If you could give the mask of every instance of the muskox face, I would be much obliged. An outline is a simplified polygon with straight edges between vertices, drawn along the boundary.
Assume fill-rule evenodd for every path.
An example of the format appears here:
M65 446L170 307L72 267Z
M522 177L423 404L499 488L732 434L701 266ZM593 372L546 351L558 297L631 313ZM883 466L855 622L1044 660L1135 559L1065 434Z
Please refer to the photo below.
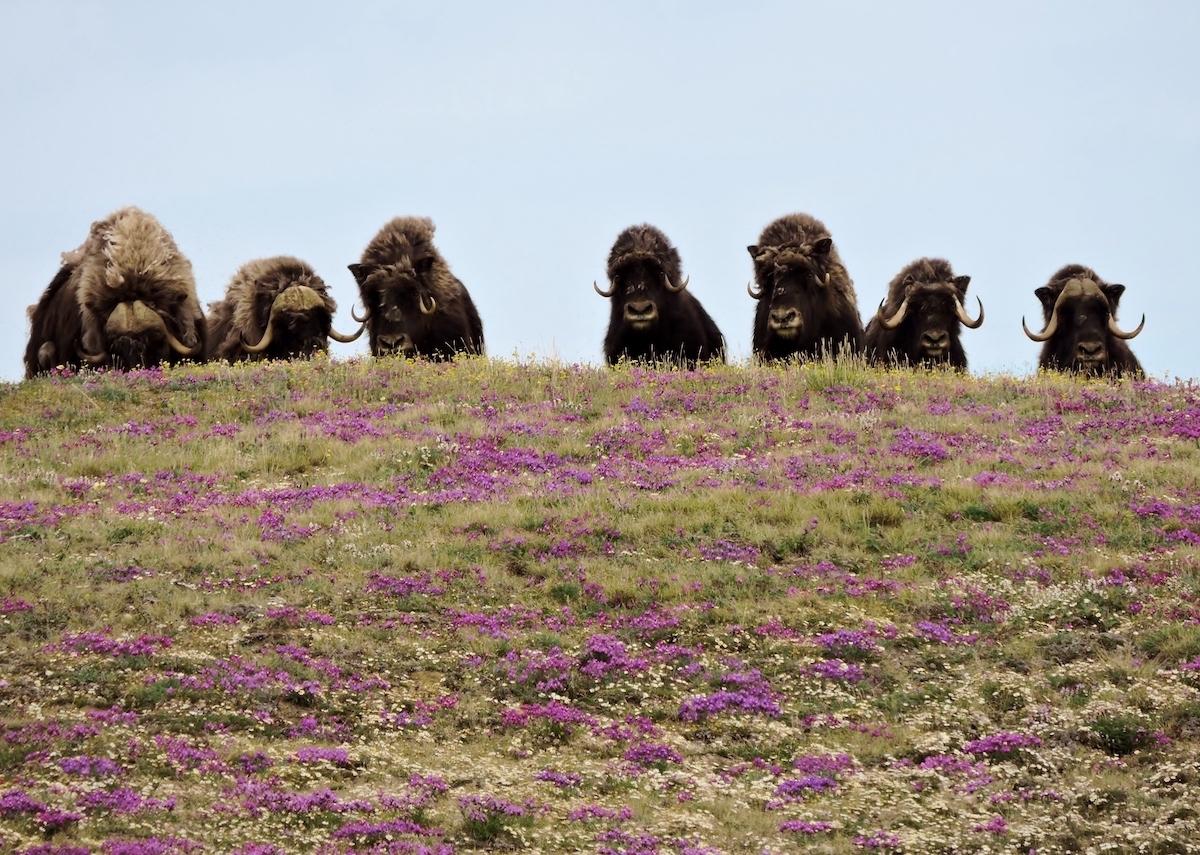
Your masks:
M949 362L961 332L960 325L977 328L983 323L982 303L979 316L973 320L967 315L963 303L970 280L970 276L958 276L943 282L920 282L909 276L902 284L904 296L897 310L890 315L884 315L882 303L876 321L883 329L897 332L893 338L896 355L912 364L932 364Z
M418 254L415 259L406 255L397 263L382 265L350 264L349 268L358 282L366 311L372 354L378 357L390 354L420 355L420 343L428 340L434 329L438 305L433 293L432 275L435 262L435 256Z
M1068 281L1061 290L1049 287L1037 288L1035 293L1042 305L1047 324L1041 333L1034 334L1025 326L1026 335L1035 341L1047 342L1042 364L1093 375L1103 374L1110 371L1114 349L1120 345L1119 340L1133 339L1141 332L1146 318L1131 333L1121 330L1115 320L1116 308L1126 286L1119 284L1099 283L1091 279L1074 278Z
M260 292L255 298L255 316L260 329L266 330L258 345L267 344L263 349L254 351L269 359L283 359L306 358L328 350L328 339L332 324L332 317L322 298L306 286L292 286L273 299L271 292Z
M198 356L198 348L184 343L173 335L168 325L173 316L171 307L154 308L140 299L117 304L106 319L103 331L104 342L102 352L84 354L85 361L94 366L106 365L123 370L152 367L171 360L172 353L187 357Z
M832 245L832 239L824 238L814 242L810 252L786 251L777 253L772 261L760 291L749 290L752 297L766 302L767 328L770 336L787 341L796 339L818 326L828 304L829 273L824 270L821 261L828 256ZM758 247L750 246L747 251L758 260Z
M666 303L687 286L686 280L677 287L672 284L661 262L656 259L637 259L618 268L608 291L602 291L596 286L597 291L613 299L613 321L620 320L628 329L643 333L651 331L658 325Z

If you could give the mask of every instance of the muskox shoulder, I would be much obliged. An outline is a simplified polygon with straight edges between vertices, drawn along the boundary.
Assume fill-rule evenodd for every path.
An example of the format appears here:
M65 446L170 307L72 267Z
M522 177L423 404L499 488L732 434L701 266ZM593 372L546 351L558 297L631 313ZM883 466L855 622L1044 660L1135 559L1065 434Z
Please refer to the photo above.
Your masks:
M793 213L778 218L767 225L760 235L758 243L760 247L769 246L773 247L809 244L816 240L829 235L829 231L822 221L806 213Z

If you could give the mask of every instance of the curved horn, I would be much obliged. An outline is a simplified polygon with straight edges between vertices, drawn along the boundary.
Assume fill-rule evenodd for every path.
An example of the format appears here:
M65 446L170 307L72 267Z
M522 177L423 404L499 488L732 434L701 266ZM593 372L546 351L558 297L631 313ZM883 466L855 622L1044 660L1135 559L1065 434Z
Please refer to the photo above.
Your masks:
M108 359L108 354L105 353L91 354L85 352L81 354L85 362L94 367L98 367L106 363Z
M1034 334L1027 326L1024 317L1022 317L1022 324L1023 330L1026 336L1033 341L1038 342L1044 342L1050 339L1054 334L1057 328L1057 310L1055 312L1045 329L1042 333Z
M201 344L199 343L193 347L189 347L173 335L163 321L162 330L165 338L169 346L178 354L186 358L193 358L199 355L201 351Z
M356 306L352 306L351 311L351 315L354 321L361 324L366 323L370 316L370 312L364 309L365 313L361 318L355 310Z
M746 289L750 297L757 300L762 298L764 291L760 288L755 290L753 281L752 280L747 283Z
M1131 332L1124 332L1117 326L1115 318L1110 315L1107 327L1109 332L1114 336L1123 340L1129 340L1134 338L1142 332L1145 322L1145 317L1143 313L1140 324Z
M902 323L907 313L909 302L908 297L906 296L895 313L889 318L883 315L883 307L885 301L881 301L878 316L881 326L888 330L894 330Z
M429 315L433 314L436 310L437 306L435 298L431 294L428 298L429 304L427 309L426 302L426 295L422 292L419 298L420 304L420 310L422 314Z
M240 335L240 341L243 349L249 353L260 353L266 350L270 345L273 339L274 333L275 321L278 309L278 296L271 308L266 327L258 343L254 345L249 344L245 339L244 330Z
M357 340L362 334L366 327L365 320L360 322L360 327L354 334L350 335L341 334L331 328L329 332L329 337L341 343L351 343Z
M685 278L678 287L673 286L668 276L664 272L664 283L667 290L672 293L677 293L686 289L690 281L690 276Z
M969 318L960 300L955 297L956 313L958 318L965 327L972 329L976 329L980 327L984 320L984 310L982 304L981 299L977 297L977 301L979 308L978 318L973 321Z
M1033 334L1026 325L1024 317L1022 317L1022 326L1027 337L1036 342L1044 342L1050 339L1057 330L1059 309L1073 284L1069 283L1059 294L1054 305L1049 322L1041 333ZM1077 285L1073 293L1079 293Z
M594 280L593 286L597 294L605 298L611 298L616 291L615 285L612 285L607 291L600 289L596 282Z

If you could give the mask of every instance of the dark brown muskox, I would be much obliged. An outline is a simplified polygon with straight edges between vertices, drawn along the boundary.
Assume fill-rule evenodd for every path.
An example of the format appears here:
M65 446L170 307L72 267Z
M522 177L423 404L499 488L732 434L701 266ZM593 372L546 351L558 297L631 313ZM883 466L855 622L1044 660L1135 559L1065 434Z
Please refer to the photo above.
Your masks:
M1137 336L1144 328L1145 316L1133 332L1125 332L1117 326L1116 317L1119 300L1125 289L1124 285L1106 283L1089 267L1072 263L1057 271L1045 286L1036 289L1035 293L1042 304L1045 326L1042 332L1035 334L1022 322L1025 333L1031 340L1044 344L1039 360L1039 368L1097 375L1121 376L1127 374L1143 377L1142 367L1125 341Z
M611 315L604 343L605 358L611 366L624 358L637 361L677 363L693 368L702 360L725 360L725 342L717 326L694 295L687 291L688 280L682 278L679 253L663 232L652 226L644 224L627 228L618 235L610 251L607 264L608 290L603 290L593 282L593 288L603 297L611 299Z
M879 364L902 365L948 365L960 371L966 371L967 360L960 338L962 325L974 330L983 324L984 317L982 303L979 299L978 319L971 320L962 303L970 281L970 276L956 276L949 262L942 259L923 258L906 265L890 282L887 296L866 328L864 348L869 359Z
M352 312L354 320L366 322L372 354L378 356L395 353L441 360L451 358L457 353L482 354L484 349L482 324L475 306L462 282L455 277L433 243L435 226L429 218L398 217L385 224L364 250L360 263L348 265L358 284L366 314L362 319Z
M307 357L328 350L328 338L347 343L356 340L362 332L362 327L353 335L340 335L331 326L337 308L324 282L307 263L292 257L281 256L251 261L241 267L230 282L223 300L210 304L208 358L235 361L254 359L289 359Z
M760 359L766 361L795 357L805 359L847 351L856 353L861 349L863 334L853 285L824 224L807 214L797 213L778 218L764 229L757 244L746 247L753 260L755 285L747 285L749 295L758 301L753 328L753 352Z
M171 236L153 216L129 206L93 223L86 241L76 250L63 254L61 267L36 305L30 307L31 334L24 358L26 378L59 366L77 368L85 365L124 368L146 367L200 356L204 350L206 330L189 261L182 255Z

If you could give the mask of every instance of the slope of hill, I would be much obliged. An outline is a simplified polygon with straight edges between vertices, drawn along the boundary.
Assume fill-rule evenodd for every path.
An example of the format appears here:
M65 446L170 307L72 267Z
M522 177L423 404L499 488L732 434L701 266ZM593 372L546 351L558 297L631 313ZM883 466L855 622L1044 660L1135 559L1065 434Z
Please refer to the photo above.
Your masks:
M875 372L823 364L783 369L734 367L689 373L466 361L448 367L392 361L222 367L55 378L0 389L0 849L34 853L314 852L441 852L515 848L549 852L672 853L819 851L1187 851L1200 836L1200 396L1197 386Z

